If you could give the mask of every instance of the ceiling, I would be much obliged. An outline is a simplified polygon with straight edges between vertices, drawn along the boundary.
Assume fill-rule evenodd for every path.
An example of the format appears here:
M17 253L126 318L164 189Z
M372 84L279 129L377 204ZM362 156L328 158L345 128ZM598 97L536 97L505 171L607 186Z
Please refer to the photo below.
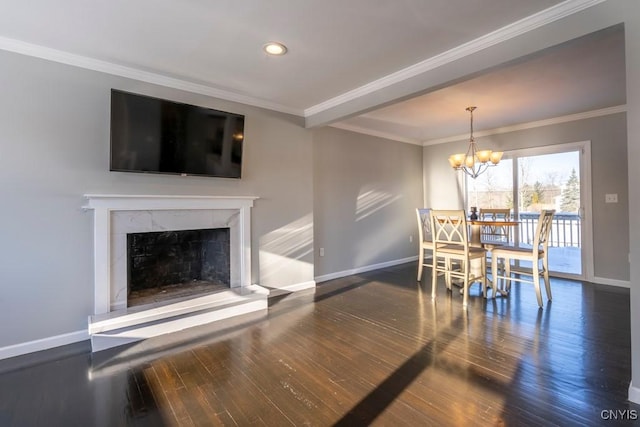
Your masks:
M215 0L108 0L96 1L74 0L14 2L0 0L6 4L0 17L0 48L241 102L307 117L324 109L353 99L367 88L474 43L488 36L541 17L590 6L593 0L404 0L393 2L378 0L318 0L314 1L270 0ZM623 105L625 101L624 32L620 25L538 52L419 96L404 96L402 101L360 111L350 111L330 121L336 126L413 143L422 143L468 132L467 105L479 106L475 114L476 130L489 129ZM283 42L290 50L284 57L269 57L261 49L270 40Z
M338 126L367 133L403 137L409 142L419 142L426 144L469 133L469 113L464 110L469 106L477 106L474 116L474 129L498 129L515 125L615 107L625 104L626 92L625 73L624 29L621 24L531 55L456 84L339 122Z

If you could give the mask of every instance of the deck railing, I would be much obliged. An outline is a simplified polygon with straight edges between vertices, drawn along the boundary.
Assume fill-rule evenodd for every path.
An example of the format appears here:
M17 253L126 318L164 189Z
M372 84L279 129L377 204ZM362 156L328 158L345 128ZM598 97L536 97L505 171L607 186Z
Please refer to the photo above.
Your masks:
M554 214L549 241L549 245L555 247L581 247L581 220L578 214L572 213L561 213ZM519 235L521 244L532 245L534 238L539 216L539 213L531 212L520 213Z

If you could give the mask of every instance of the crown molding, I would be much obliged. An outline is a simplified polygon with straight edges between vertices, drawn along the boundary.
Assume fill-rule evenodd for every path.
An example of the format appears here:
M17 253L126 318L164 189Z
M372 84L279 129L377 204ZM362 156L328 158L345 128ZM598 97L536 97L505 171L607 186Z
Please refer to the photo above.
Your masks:
M261 99L213 87L163 75L92 58L4 37L0 37L0 49L33 57L100 72L185 91L249 105L298 116L303 116L303 110L293 108Z
M480 137L494 135L540 127L580 120L615 114L627 111L626 104L612 107L584 112L542 120L497 128L481 131L474 131L474 137ZM459 135L425 141L421 144L427 146L469 139L469 133Z
M323 102L315 105L304 110L304 117L308 117L385 88L409 79L505 41L573 14L603 2L607 0L568 0L563 2L528 17L522 19L478 38L408 67L371 82Z
M395 134L379 131L377 131L358 126L348 124L340 123L329 124L330 128L331 127L354 132L357 133L396 141L420 146L424 144L420 140L416 139L403 137Z

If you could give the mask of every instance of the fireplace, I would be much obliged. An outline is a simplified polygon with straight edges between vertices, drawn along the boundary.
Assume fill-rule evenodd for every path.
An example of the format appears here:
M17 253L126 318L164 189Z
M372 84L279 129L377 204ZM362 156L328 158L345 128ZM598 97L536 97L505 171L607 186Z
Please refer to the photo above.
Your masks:
M251 208L256 197L242 196L166 196L144 195L109 195L87 194L88 202L84 209L94 211L94 314L89 317L89 333L91 337L93 351L99 350L251 312L267 310L269 290L251 282ZM212 292L210 288L202 295L177 297L171 300L128 307L129 282L128 235L155 233L169 233L164 236L174 236L184 231L226 229L229 243L220 243L220 236L216 237L214 246L228 246L228 271L215 278L223 283L224 290ZM201 236L199 240L210 240ZM205 265L204 270L212 268Z
M127 233L127 281L128 285L127 306L130 307L209 293L230 288L230 228L216 228L211 229L183 230L136 233Z

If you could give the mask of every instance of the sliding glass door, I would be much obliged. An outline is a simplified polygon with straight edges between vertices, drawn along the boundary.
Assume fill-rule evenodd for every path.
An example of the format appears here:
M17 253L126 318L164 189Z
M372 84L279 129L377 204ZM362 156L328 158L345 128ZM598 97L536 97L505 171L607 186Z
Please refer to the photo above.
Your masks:
M533 243L539 212L544 209L555 209L556 213L553 220L549 243L549 269L553 272L574 275L582 275L582 231L580 214L581 202L579 150L566 152L517 157L518 170L517 185L519 230L520 244L527 246Z
M585 230L588 230L584 221L586 212L585 207L590 205L590 188L586 163L590 164L588 143L575 143L506 152L502 161L475 180L467 178L467 207L490 208L510 208L514 218L521 222L513 237L514 243L523 246L532 245L540 211L544 209L552 209L556 211L550 236L549 253L550 272L557 276L585 278L585 243L590 247L589 238L585 239ZM531 267L524 263L521 267Z

